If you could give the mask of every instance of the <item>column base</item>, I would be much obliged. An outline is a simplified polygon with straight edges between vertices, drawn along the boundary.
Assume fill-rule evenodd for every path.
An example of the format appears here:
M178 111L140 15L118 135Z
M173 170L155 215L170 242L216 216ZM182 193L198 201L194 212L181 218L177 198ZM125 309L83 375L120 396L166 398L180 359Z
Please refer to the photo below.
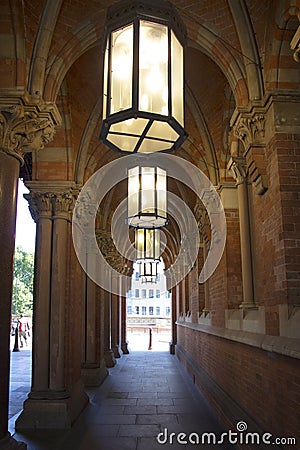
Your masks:
M121 356L119 350L119 346L120 345L116 344L112 346L112 350L115 358L120 358Z
M8 432L7 436L1 439L0 440L0 450L26 450L28 445L23 442L20 442L16 441Z
M126 342L122 342L121 345L121 349L123 354L129 354L128 345L128 343Z
M82 384L80 380L73 388L71 392L67 391L59 392L54 391L40 392L34 392L30 393L28 398L24 403L24 408L15 423L15 428L17 432L39 430L58 430L69 429L82 411L86 406L89 400L87 395L84 391Z
M116 362L113 351L111 350L107 350L106 352L105 350L104 356L105 364L107 368L111 368L115 366L116 364Z
M106 368L104 360L99 364L86 364L82 367L81 372L81 377L83 382L86 387L90 387L99 386L101 385L108 374L107 368Z
M239 308L244 309L258 309L258 305L254 304L256 303L248 302L244 302L239 305Z

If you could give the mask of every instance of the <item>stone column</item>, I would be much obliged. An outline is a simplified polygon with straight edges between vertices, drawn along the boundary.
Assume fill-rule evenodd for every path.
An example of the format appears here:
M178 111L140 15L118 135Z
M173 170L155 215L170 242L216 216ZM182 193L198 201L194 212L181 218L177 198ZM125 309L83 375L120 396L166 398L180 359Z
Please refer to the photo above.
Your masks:
M177 327L176 323L178 315L177 314L177 297L176 299L177 286L173 286L171 290L171 327L172 339L170 343L170 354L175 354L175 348L177 341Z
M205 305L203 311L203 312L205 315L206 316L210 311L209 291L209 286L208 281L207 279L204 283L204 291ZM210 244L204 240L203 245L203 262L205 265L205 261L207 257L208 251L208 247Z
M39 429L60 429L69 428L88 401L78 374L78 380L75 375L76 361L73 367L72 354L72 333L78 333L78 329L71 328L74 321L72 316L74 307L70 307L71 298L66 294L71 292L67 287L66 280L71 277L71 261L70 256L71 234L70 220L74 197L70 182L57 182L51 186L46 182L28 182L27 184L31 190L31 210L34 216L37 209L38 231L37 237L33 329L33 373L32 388L28 398L25 402L23 411L16 421L16 431Z
M10 359L11 302L12 298L13 268L17 191L17 186L20 166L23 162L23 153L41 150L54 137L54 127L59 121L59 114L53 106L53 112L45 111L41 112L41 108L34 105L25 104L22 99L14 99L0 98L0 105L0 215L0 227L1 231L0 244L2 251L0 262L1 296L0 309L1 320L0 337L0 352L1 356L0 373L0 449L25 449L26 445L18 442L9 435L8 428L9 382Z
M111 346L111 292L105 291L107 290L102 290L102 296L104 307L104 356L106 367L110 368L115 366L116 362Z
M120 313L119 290L119 276L115 275L112 275L112 283L113 293L111 293L111 348L114 354L114 358L120 358L120 354L119 350L120 340L119 330L120 324Z
M120 291L121 313L121 349L124 355L125 354L129 354L127 338L127 311L126 296L127 284L123 276L120 281Z
M251 240L248 193L248 175L246 167L246 162L244 157L232 157L229 162L228 167L235 176L238 193L239 218L240 222L241 259L242 265L243 298L243 301L240 307L245 308L251 308L256 307L254 298L253 275L252 263Z

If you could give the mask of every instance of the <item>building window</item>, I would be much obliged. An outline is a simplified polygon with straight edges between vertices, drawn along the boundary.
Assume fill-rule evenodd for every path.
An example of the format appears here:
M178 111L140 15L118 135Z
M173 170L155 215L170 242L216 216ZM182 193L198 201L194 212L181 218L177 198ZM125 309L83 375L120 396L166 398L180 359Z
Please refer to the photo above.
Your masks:
M169 316L170 314L170 307L166 307L166 315Z
M156 277L158 283L160 280L160 274L158 273Z
M135 309L136 314L139 315L139 306L136 306Z
M160 314L160 307L156 307L156 315L159 316Z
M132 297L132 292L130 289L127 294L127 297L130 298Z
M158 288L156 291L156 298L160 298L160 291Z
M130 305L131 306L127 306L127 312L128 314L132 314L132 306Z
M142 315L146 315L146 307L144 306L142 306Z
M155 290L151 289L149 291L149 298L154 298L154 291Z
M154 312L154 308L153 307L149 307L149 315L153 315Z
M146 298L146 289L142 289L142 298Z
M135 276L136 281L139 281L139 272L137 272L136 271Z
M135 297L138 298L139 296L139 289L135 289Z

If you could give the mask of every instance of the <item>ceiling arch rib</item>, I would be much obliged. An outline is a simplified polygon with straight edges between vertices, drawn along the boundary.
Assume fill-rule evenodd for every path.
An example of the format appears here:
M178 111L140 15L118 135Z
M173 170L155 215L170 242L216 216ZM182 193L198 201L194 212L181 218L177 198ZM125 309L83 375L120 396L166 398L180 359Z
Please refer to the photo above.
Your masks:
M229 5L239 39L243 55L248 84L248 87L250 100L261 100L264 94L263 80L259 55L256 40L246 4L244 0L237 1L235 0L228 0Z
M54 30L62 4L62 0L47 0L46 5L43 11L33 50L29 75L28 86L28 90L30 94L38 95L42 95L43 91L44 82L47 59L51 43Z
M208 170L210 177L211 182L215 185L217 185L219 180L218 165L217 159L212 139L205 121L204 117L200 108L190 88L186 85L186 101L190 109L202 139L205 151L205 165Z

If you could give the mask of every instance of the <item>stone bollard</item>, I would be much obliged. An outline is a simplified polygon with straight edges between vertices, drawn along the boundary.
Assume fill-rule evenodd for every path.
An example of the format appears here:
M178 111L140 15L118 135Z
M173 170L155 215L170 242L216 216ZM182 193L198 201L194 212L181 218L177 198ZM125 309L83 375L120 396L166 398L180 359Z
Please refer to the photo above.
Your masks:
M152 350L152 328L149 328L149 345L148 350Z

